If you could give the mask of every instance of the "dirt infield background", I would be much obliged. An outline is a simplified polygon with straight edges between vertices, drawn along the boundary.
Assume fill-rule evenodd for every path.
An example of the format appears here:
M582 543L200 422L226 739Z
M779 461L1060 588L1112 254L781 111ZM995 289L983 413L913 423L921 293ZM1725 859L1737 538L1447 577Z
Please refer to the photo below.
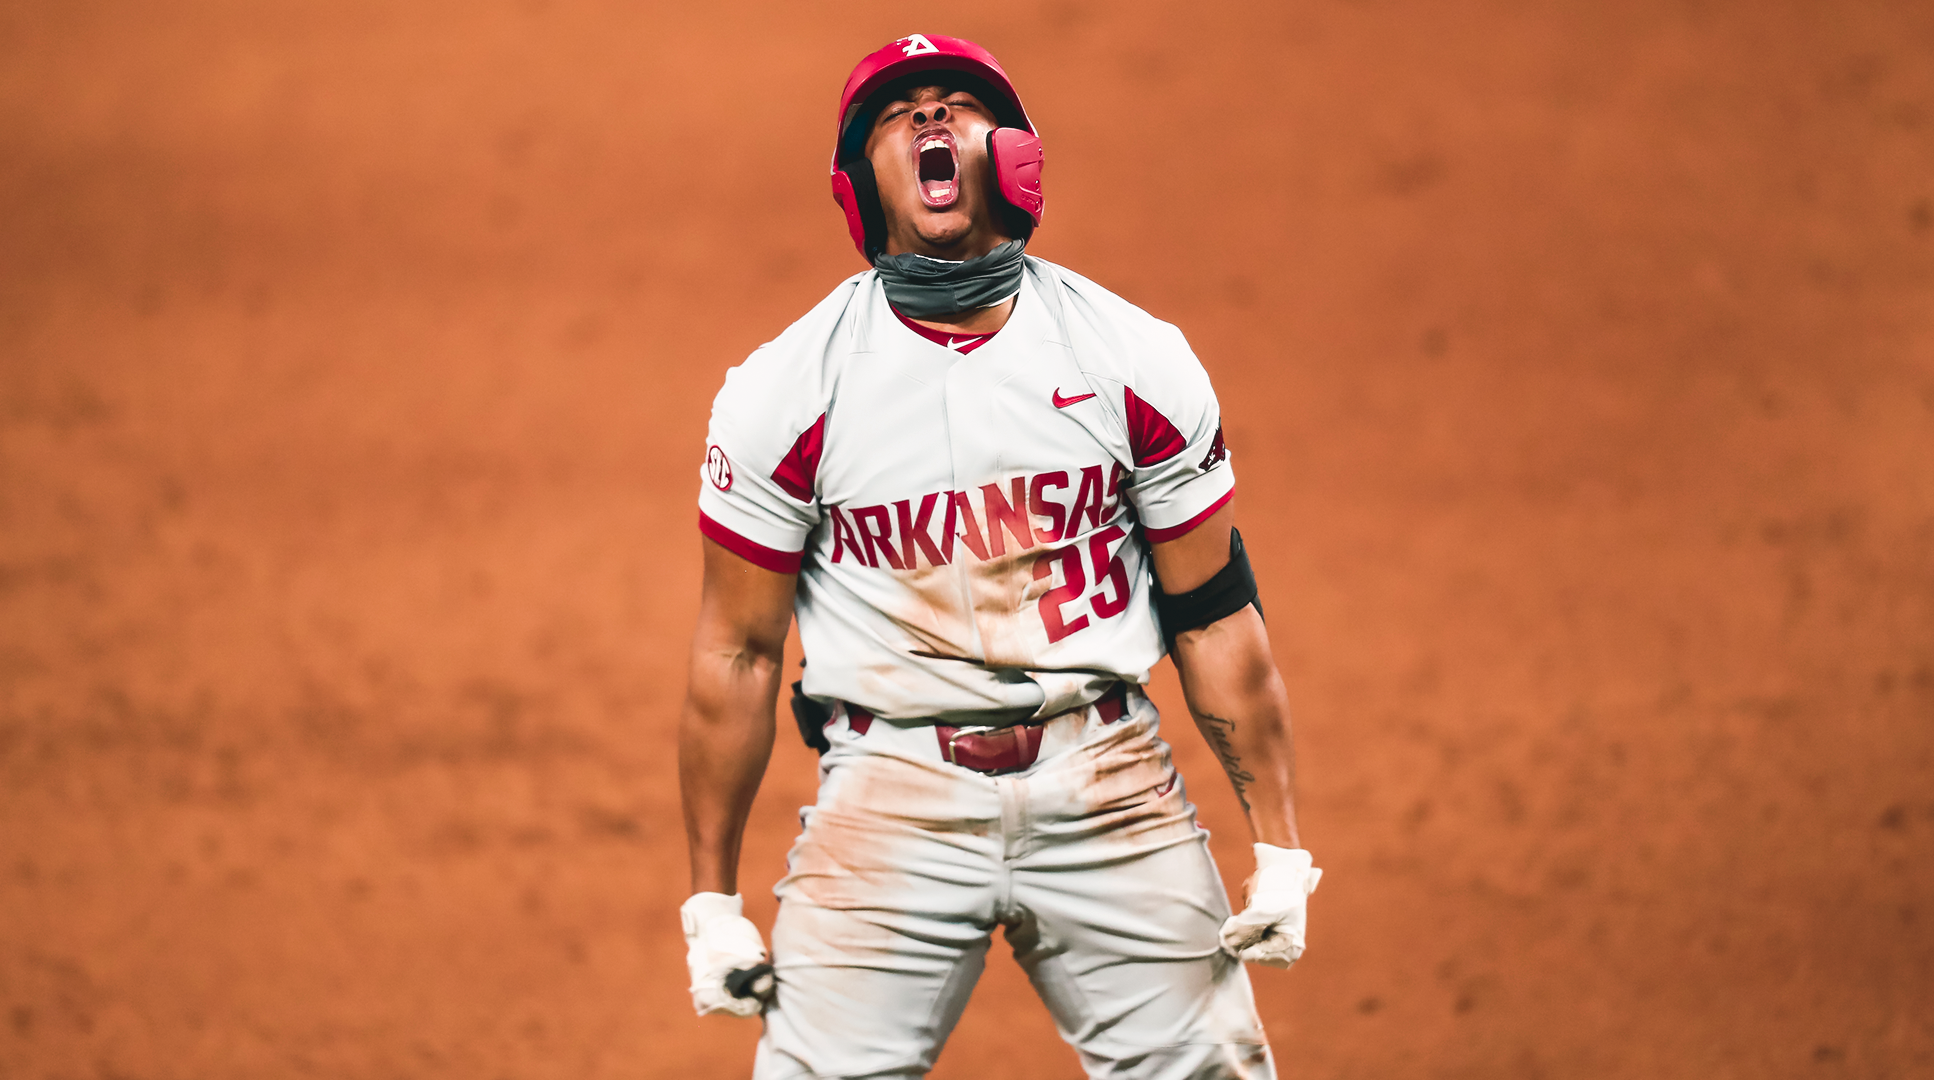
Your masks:
M674 909L686 890L669 739L698 584L694 500L707 406L726 369L859 267L822 177L835 93L853 60L917 28L978 37L1009 65L1047 135L1049 217L1035 247L1185 328L1219 385L1276 646L1297 707L1306 839L1327 871L1303 964L1255 978L1284 1073L1299 1077L1905 1077L1934 1071L1934 8L1924 3L1617 2L994 3L932 21L894 4L644 5L569 0L15 2L0 13L0 1075L27 1078L596 1078L742 1075L755 1027L689 1016ZM936 1075L1062 1078L1079 1070L1002 952ZM812 778L810 754L785 738L755 814L746 885L758 920ZM1242 824L1198 737L1174 728L1186 771L1231 877L1247 872Z

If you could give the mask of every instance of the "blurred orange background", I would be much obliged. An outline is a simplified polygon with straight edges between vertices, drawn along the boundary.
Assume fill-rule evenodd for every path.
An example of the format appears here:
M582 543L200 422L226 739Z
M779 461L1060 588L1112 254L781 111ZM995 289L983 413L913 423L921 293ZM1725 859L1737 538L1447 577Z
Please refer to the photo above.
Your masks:
M182 0L171 4L21 0L0 11L0 1066L6 1077L670 1077L743 1075L757 1025L690 1016L675 908L687 891L671 737L697 595L696 488L708 405L727 368L860 268L823 178L838 86L860 55L916 29L977 38L1012 72L1046 135L1048 218L1033 247L1183 327L1218 384L1242 487L1238 502L1297 716L1305 838L1326 870L1304 962L1254 981L1287 1077L1903 1077L1934 1072L1934 5L1770 2L989 3L928 16L900 5ZM1000 949L936 1075L1061 1078L1079 1068ZM760 924L814 772L787 729L754 816L744 887ZM1249 869L1243 825L1165 670L1156 693L1231 884Z

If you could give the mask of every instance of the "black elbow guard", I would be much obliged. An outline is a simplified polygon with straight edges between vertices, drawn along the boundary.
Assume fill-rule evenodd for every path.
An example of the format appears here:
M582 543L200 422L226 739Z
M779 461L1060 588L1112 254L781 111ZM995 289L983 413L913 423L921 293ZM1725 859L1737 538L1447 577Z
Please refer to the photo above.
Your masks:
M1238 530L1231 528L1229 562L1200 587L1177 596L1162 591L1158 578L1154 599L1166 641L1172 647L1179 633L1209 625L1254 604L1260 617L1263 612L1253 571Z

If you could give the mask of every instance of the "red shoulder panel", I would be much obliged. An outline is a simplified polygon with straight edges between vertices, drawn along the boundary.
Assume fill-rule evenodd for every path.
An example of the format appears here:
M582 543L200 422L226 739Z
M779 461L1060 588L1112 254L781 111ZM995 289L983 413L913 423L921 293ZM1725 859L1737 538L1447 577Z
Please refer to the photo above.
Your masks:
M802 433L776 467L771 479L790 495L801 502L810 503L814 501L816 476L823 447L826 414L822 413L808 429Z
M1136 467L1145 467L1160 463L1180 452L1186 445L1186 441L1176 427L1159 411L1138 397L1132 389L1125 387L1125 408L1129 437Z

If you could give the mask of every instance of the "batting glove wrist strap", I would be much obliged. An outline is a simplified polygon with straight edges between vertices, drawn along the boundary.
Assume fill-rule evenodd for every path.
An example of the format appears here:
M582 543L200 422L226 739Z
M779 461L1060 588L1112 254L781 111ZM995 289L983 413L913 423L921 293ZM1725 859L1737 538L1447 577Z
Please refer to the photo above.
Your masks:
M767 963L767 954L760 931L743 916L743 897L709 892L692 895L680 908L680 918L687 944L687 957L691 980L690 990L695 1010L701 1015L720 1013L744 1017L757 1016L765 1004L759 996L735 996L726 984L732 973L748 970Z
M1237 959L1280 968L1290 967L1303 953L1306 942L1307 903L1323 873L1314 867L1310 853L1302 849L1286 849L1260 843L1253 845L1258 869L1249 882L1249 901L1244 910L1226 920L1220 934L1223 950Z

